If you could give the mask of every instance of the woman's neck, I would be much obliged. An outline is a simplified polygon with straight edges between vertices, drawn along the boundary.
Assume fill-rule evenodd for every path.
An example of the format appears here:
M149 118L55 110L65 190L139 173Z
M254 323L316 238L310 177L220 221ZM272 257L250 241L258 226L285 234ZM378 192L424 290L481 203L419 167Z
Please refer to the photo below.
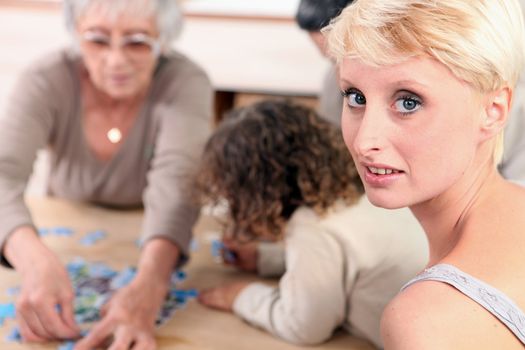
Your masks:
M136 105L141 104L147 94L147 90L141 91L131 96L122 98L115 98L101 91L92 85L92 97L99 107L109 110L129 109Z
M466 172L466 174L477 174L474 177L465 175L455 184L445 192L438 196L430 200L411 206L410 208L422 226L428 238L430 254L429 259L429 266L437 263L447 256L453 251L465 232L464 228L469 221L472 208L477 206L490 196L489 194L497 183L503 181L494 165L485 162L485 165L478 168L478 171L472 172Z

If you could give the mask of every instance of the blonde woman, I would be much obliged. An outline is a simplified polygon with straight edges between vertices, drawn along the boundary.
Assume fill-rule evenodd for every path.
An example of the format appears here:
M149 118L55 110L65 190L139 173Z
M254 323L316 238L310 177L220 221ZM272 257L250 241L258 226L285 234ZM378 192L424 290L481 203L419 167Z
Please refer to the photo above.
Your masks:
M522 264L525 241L525 189L503 179L496 168L501 150L501 137L512 103L514 86L523 67L525 41L521 8L516 0L359 0L345 9L328 30L329 48L340 64L340 85L346 99L342 122L343 135L361 176L369 200L377 206L388 208L409 207L422 225L429 240L430 256L427 269L406 285L387 307L382 319L382 336L386 349L522 349L525 344L525 269Z

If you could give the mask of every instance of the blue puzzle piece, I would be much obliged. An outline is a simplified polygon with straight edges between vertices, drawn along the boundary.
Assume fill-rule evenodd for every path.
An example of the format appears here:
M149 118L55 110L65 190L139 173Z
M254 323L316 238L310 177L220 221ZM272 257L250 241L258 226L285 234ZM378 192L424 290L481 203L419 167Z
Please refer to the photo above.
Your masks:
M75 345L75 342L71 341L67 341L58 346L57 350L73 350Z
M6 341L11 342L21 342L22 338L19 329L16 327L14 327L8 334L5 339Z
M198 250L199 248L199 243L194 237L190 242L190 251L192 251L193 252Z
M7 289L6 293L8 296L13 297L17 296L20 292L20 287L11 287Z
M13 303L7 303L5 304L0 304L0 325L3 325L4 321L9 318L14 319L16 314L15 311L15 307Z
M39 236L47 236L51 235L64 236L70 236L74 234L74 230L70 228L61 226L56 226L58 227L44 228L39 228L38 231Z
M195 289L182 290L180 289L175 289L170 291L170 294L175 297L180 299L185 300L189 298L196 298L198 295L198 291Z
M73 350L76 343L75 341L65 341L58 346L57 350ZM82 331L81 332L81 336L83 337L87 335L88 331L84 330Z
M117 272L112 269L106 265L102 263L92 263L88 265L90 277L91 276L97 278L112 278L116 276L117 276Z
M39 228L38 231L39 236L46 236L50 234L52 232L47 228Z
M176 271L174 271L171 276L171 284L173 284L173 285L182 281L186 279L186 274L184 271L178 270Z
M130 283L133 278L135 277L136 273L136 269L134 268L128 267L119 273L111 280L110 287L113 289L118 289L125 286Z
M107 233L101 230L95 230L97 231L90 232L80 239L79 242L82 245L87 246L91 246L98 242L99 241L107 237Z
M237 260L237 256L236 253L226 248L223 242L219 240L214 240L211 242L211 246L212 256L224 259L227 262L233 263Z
M69 236L73 235L74 231L70 228L66 227L58 226L51 229L52 233L53 233L60 236Z

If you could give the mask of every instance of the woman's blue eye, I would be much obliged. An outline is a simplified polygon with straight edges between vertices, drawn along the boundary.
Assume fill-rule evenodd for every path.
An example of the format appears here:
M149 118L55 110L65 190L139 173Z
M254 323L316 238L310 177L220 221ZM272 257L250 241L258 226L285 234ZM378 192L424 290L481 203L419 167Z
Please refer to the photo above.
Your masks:
M363 106L366 104L366 100L365 96L361 93L356 91L348 91L350 92L345 92L344 94L348 100L348 105L351 107L356 107L358 108Z
M395 108L398 112L402 113L407 114L414 112L420 108L421 106L421 100L420 102L417 98L411 97L403 97L399 99L393 104Z

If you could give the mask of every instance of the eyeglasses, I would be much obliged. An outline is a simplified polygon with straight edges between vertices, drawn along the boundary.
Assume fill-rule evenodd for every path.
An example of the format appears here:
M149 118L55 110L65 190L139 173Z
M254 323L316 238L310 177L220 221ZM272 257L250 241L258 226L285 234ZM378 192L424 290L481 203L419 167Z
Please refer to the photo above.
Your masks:
M160 44L158 40L142 33L137 33L121 37L120 41L117 46L121 49L125 56L134 62L139 63L157 57L160 53ZM81 43L84 54L94 56L101 56L106 55L111 49L113 47L110 36L93 31L86 31L80 35Z

